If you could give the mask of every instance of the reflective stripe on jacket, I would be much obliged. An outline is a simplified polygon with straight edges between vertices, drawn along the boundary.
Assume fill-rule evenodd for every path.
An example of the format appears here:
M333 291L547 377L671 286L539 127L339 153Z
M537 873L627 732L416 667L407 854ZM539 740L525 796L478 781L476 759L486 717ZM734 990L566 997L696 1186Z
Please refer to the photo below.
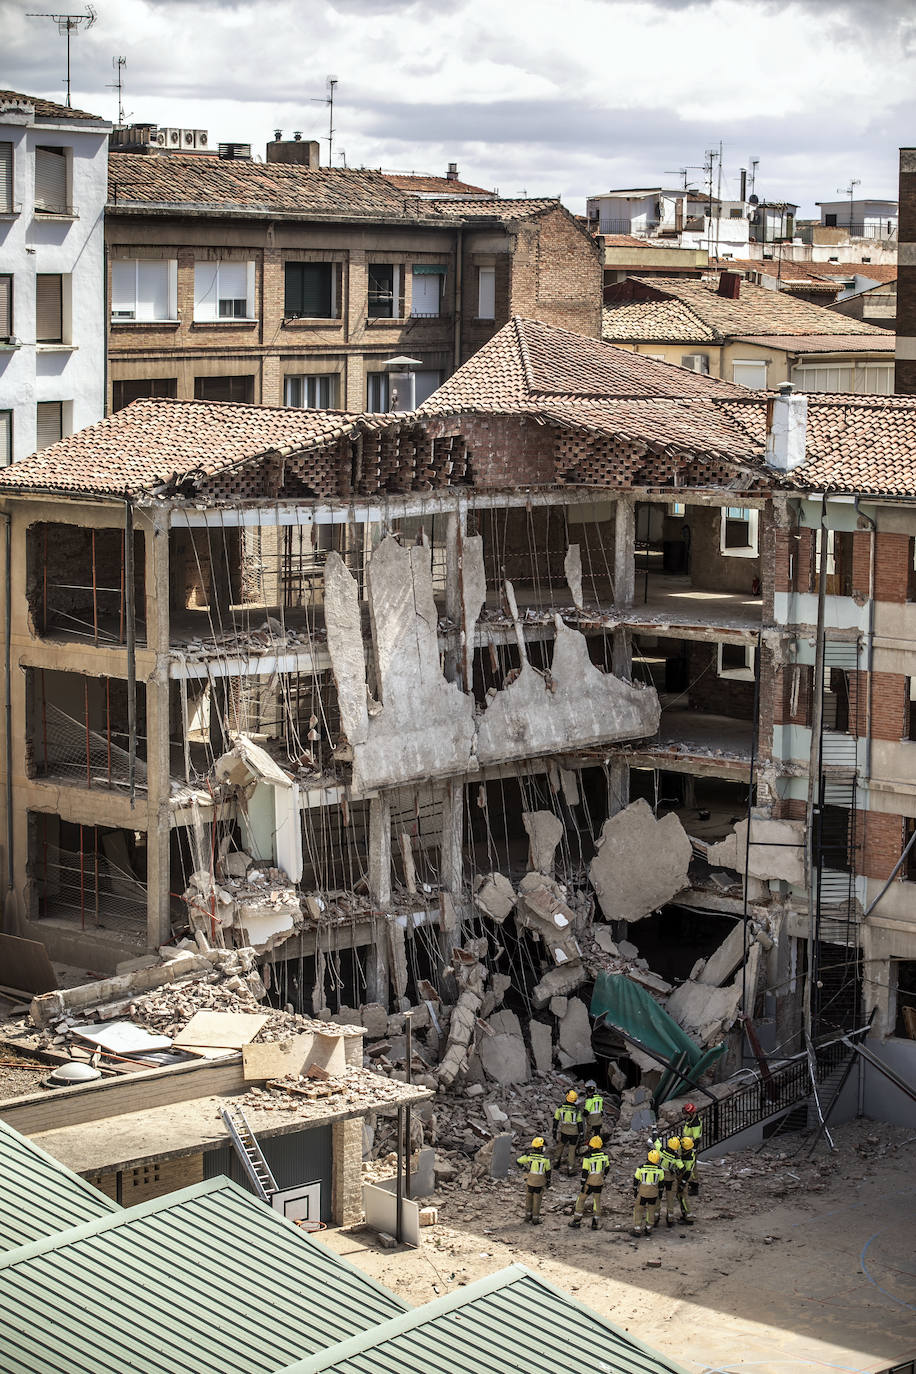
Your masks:
M583 1180L594 1184L603 1183L604 1178L610 1167L610 1160L606 1153L597 1151L584 1156L582 1163L582 1172Z
M551 1169L551 1162L545 1155L538 1153L534 1154L527 1154L518 1158L517 1162L519 1166L527 1168L528 1172L534 1174L548 1174Z

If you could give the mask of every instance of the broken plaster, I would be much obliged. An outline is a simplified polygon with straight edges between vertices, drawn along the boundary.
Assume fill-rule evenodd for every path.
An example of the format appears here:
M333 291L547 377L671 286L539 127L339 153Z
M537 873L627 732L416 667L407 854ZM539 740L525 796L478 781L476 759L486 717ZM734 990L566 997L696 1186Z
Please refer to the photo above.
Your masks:
M669 901L689 885L688 868L692 854L692 845L678 817L673 812L657 820L646 800L639 799L604 822L595 857L590 864L589 875L605 917L610 920L638 921Z

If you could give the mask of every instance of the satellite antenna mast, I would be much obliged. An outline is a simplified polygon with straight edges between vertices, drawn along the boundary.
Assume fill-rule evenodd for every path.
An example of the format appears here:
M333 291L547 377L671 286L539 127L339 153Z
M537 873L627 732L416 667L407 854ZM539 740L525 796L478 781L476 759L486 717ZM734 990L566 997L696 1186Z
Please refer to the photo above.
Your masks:
M848 229L851 236L853 225L853 209L855 188L862 183L860 179L851 179L848 187L842 188L837 188L837 193L849 196L849 216Z
M126 57L117 56L112 58L112 66L117 72L117 78L115 82L109 84L109 88L117 90L118 94L118 127L124 128L126 117L123 102L123 85L122 70L126 63Z
M27 17L48 18L57 24L59 33L66 36L67 43L66 106L71 108L71 75L70 52L71 34L78 33L82 25L87 30L92 27L97 17L96 12L91 5L87 4L85 13L75 14L33 13L27 13Z
M323 103L329 106L329 131L328 140L329 146L328 165L333 167L333 157L334 117L333 113L335 88L338 83L338 78L328 75L327 80L328 94L324 97L310 98L312 103Z

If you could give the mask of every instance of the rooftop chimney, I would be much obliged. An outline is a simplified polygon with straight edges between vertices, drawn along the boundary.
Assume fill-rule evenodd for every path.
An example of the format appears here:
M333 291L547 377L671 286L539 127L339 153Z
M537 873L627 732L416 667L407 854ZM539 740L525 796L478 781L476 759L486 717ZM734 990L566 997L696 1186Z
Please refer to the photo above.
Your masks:
M278 138L266 145L267 162L291 164L311 169L318 169L320 165L320 143L316 140L303 140L301 131L295 131L293 140Z
M448 164L447 175L447 179L451 181L458 181L458 166L456 162L451 162Z
M739 299L740 293L741 278L739 274L735 272L723 271L720 275L718 290L718 294L723 297L734 300Z
M791 472L805 461L808 400L807 395L795 393L792 383L785 382L779 388L779 396L767 400L766 462L774 469L785 472Z

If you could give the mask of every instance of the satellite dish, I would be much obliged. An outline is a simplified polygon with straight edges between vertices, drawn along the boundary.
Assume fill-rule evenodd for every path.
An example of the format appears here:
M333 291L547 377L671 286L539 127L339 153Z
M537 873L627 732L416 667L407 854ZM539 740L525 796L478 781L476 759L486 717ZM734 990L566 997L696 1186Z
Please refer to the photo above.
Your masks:
M756 194L752 194L749 198L749 204L756 205L759 203L759 198Z

